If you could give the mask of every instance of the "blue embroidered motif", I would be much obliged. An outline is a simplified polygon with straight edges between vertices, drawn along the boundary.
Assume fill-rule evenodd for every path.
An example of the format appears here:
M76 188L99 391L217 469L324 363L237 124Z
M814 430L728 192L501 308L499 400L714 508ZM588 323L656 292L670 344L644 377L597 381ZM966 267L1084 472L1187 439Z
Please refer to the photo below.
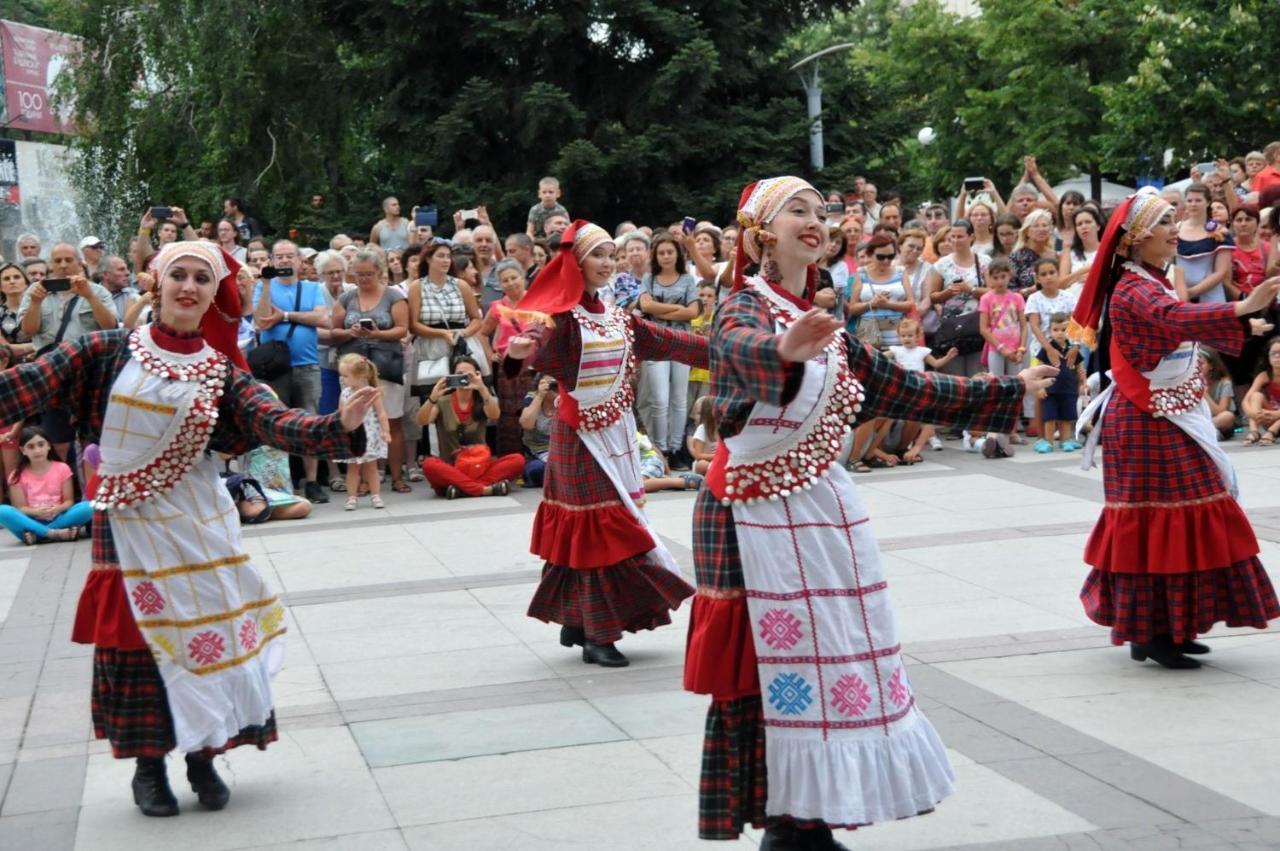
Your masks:
M769 700L778 712L784 715L801 715L813 701L812 688L803 677L795 673L778 674L769 685Z

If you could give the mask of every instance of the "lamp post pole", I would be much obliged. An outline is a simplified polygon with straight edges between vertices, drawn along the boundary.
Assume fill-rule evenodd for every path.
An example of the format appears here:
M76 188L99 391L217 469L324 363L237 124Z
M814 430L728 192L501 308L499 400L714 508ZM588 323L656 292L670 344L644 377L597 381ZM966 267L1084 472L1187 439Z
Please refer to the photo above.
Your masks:
M824 140L821 116L822 102L822 94L819 59L826 55L853 47L853 43L845 43L830 47L807 56L791 66L790 70L797 72L806 93L808 118L810 122L810 156L811 166L816 173L824 168ZM812 62L812 69L804 67Z

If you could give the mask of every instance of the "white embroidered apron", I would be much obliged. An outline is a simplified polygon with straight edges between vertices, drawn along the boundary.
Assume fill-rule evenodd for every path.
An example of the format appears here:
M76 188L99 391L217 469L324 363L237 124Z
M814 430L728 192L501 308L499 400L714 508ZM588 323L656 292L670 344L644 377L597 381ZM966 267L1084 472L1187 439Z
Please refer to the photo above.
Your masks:
M284 610L243 549L237 508L219 477L217 462L204 452L216 423L217 407L227 372L225 360L207 345L198 354L180 355L158 349L146 325L130 334L131 357L112 385L101 438L100 484L93 507L106 509L128 599L139 628L155 658L166 687L178 749L188 752L221 746L247 726L265 724L273 708L270 678L284 663Z
M765 813L821 820L834 825L857 825L897 819L926 811L952 792L953 775L945 749L934 728L918 709L902 661L894 613L868 511L844 468L835 462L843 439L864 395L849 367L845 335L839 335L822 355L806 363L803 382L794 401L782 407L756 402L741 433L726 439L725 500L732 506L763 695L769 796ZM768 299L780 333L801 315L798 310L757 278L749 286Z
M634 393L630 379L636 370L632 329L626 312L611 306L601 317L577 305L572 312L581 332L581 352L575 389L567 392L578 405L579 421L578 436L614 486L622 503L649 533L655 547L646 556L680 576L678 563L662 543L643 510L645 500L633 406Z
M1238 498L1238 480L1234 466L1220 445L1210 410L1204 396L1206 387L1200 368L1199 347L1197 343L1183 342L1162 358L1152 370L1140 374L1149 381L1155 417L1166 419L1185 433L1207 454L1217 467L1225 486L1233 498ZM1098 418L1086 441L1081 461L1082 470L1094 467L1096 450L1100 440L1107 406L1117 389L1113 373L1108 370L1109 386L1088 405L1077 420L1076 432L1079 437L1087 425ZM1127 268L1152 281L1157 280L1138 264L1128 263Z

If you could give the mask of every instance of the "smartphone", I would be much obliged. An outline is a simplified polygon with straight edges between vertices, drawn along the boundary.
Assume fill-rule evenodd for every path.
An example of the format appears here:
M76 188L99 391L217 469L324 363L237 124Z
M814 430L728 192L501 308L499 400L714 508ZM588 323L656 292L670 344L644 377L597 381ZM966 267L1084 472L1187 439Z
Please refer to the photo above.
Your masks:
M460 211L462 220L465 222L471 220L478 221L478 209L474 208L470 209L465 209Z
M428 226L434 229L438 226L438 214L436 206L422 206L415 209L414 216L414 223L415 227L419 227ZM469 211L464 211L464 219L465 213Z
M985 186L985 178L981 176L975 177L967 177L964 181L963 187L967 192L971 193L983 190Z
M373 331L377 330L376 322L370 318L365 317L359 319L356 324L360 327L366 330Z
M172 218L172 211L170 207L164 206L152 207L150 211L152 218L156 220L166 220Z
M696 219L687 216L683 218L682 227L683 232L686 234L692 233L696 225Z
M41 282L46 292L53 293L70 291L71 281L69 277L55 277L53 278L46 278Z
M459 389L467 387L469 383L469 379L467 375L461 374L452 374L446 376L445 380L447 389Z
M826 212L829 213L843 214L846 209L844 204L840 203L833 203L835 202L826 204Z

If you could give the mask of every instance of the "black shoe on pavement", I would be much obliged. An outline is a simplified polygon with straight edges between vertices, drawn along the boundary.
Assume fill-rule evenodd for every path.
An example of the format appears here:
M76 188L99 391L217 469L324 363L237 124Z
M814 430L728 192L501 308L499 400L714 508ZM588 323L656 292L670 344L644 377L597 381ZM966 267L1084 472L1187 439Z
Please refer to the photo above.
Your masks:
M144 815L151 817L170 817L178 815L179 810L177 801L168 783L166 766L164 758L138 758L134 777L132 783L132 790L135 803Z
M668 462L669 466L672 471L686 471L690 469L692 460L686 450L682 448L673 452L668 455Z
M318 482L312 481L306 481L304 489L304 494L306 499L313 504L327 504L330 500Z
M586 640L583 646L583 662L589 664L596 664L606 667L625 667L629 665L629 660L619 651L613 643L605 644L597 644Z
M188 780L200 803L208 810L222 810L230 800L230 790L215 771L212 760L189 753L186 757Z
M1194 641L1188 641L1181 644L1175 645L1179 653L1194 655L1202 655L1210 653L1211 649L1208 645Z
M1156 636L1149 644L1130 643L1130 655L1133 660L1141 662L1149 658L1163 667L1171 669L1196 669L1202 666L1200 662L1185 655L1180 651L1179 646L1174 644L1169 636Z
M846 846L836 841L830 828L824 824L812 829L799 831L800 841L800 847L808 851L850 851Z
M788 821L780 823L768 828L765 832L759 847L760 851L803 851L807 847L802 840L802 833L793 822Z
M560 644L565 647L581 646L585 644L585 633L584 628L578 627L562 626L560 633Z

